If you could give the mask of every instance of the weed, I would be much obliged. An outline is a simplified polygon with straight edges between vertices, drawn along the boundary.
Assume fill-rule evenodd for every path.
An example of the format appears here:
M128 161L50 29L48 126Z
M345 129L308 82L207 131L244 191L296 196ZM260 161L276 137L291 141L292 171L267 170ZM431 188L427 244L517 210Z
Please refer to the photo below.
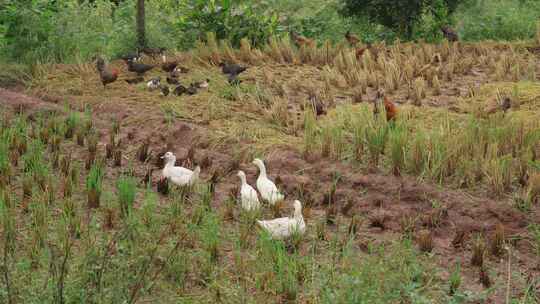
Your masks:
M493 255L498 256L499 256L504 252L505 248L505 230L503 225L499 223L496 227L494 234L491 240L490 246L490 250Z
M479 280L482 285L486 288L490 288L492 284L490 279L489 274L486 268L487 267L481 266L479 272Z
M85 130L81 127L80 127L76 129L76 141L79 146L84 146L85 138Z
M62 182L62 189L63 197L65 198L69 198L72 196L73 192L73 182L71 178L69 177L63 177Z
M113 163L115 167L121 167L122 165L122 150L118 147L117 146L114 150L113 157Z
M459 263L456 263L455 268L452 272L449 278L449 295L455 295L461 285L462 280L461 277L461 267Z
M64 176L68 176L70 172L71 164L71 154L65 154L67 155L63 155L60 160L60 170Z
M85 168L86 170L90 170L93 165L95 164L96 158L96 153L91 153L90 151L87 155L87 157L85 163Z
M531 224L528 228L529 232L532 242L531 242L533 247L535 250L537 256L540 256L540 224Z
M148 139L146 140L145 140L137 151L137 159L141 162L145 162L148 160L149 156L149 145L150 143Z
M385 145L386 145L388 129L387 124L382 122L380 119L368 126L365 130L365 139L368 151L370 156L371 164L374 168L378 166L380 157L384 150Z
M540 173L535 173L529 177L528 185L527 200L533 204L540 202Z
M386 222L388 218L387 214L382 210L378 210L369 216L369 218L371 227L375 227L379 228L383 230L386 228Z
M75 132L79 126L79 125L81 121L80 115L76 112L71 111L65 121L65 130L64 135L66 139L72 139L75 134Z
M401 232L403 233L406 238L410 238L414 232L416 228L417 217L410 215L405 215L401 217L400 222Z
M393 174L396 176L400 176L405 164L406 147L408 140L407 135L407 131L404 126L400 123L393 126L395 127L390 129L388 139L390 151L390 157L392 168Z
M96 162L91 168L87 178L86 184L87 196L88 208L98 208L100 205L100 198L102 191L102 185L104 172L103 171L102 165L100 162Z
M425 252L430 252L432 251L434 247L433 236L431 231L427 230L423 230L418 233L418 237L417 238L420 251Z
M93 134L91 135L89 135L87 139L88 149L88 151L91 155L93 152L93 154L97 153L97 149L98 139L97 135Z
M452 239L452 244L454 248L458 248L462 247L467 237L467 231L465 230L461 229L456 231L456 234L453 240Z
M306 156L310 154L315 148L318 142L317 137L318 132L315 113L309 109L304 110L304 155Z
M127 176L123 176L118 179L117 184L118 198L121 214L124 218L130 215L135 200L136 190L136 183L133 177Z
M472 246L472 250L471 265L479 267L483 267L484 263L485 249L485 243L482 236L478 235L474 237Z

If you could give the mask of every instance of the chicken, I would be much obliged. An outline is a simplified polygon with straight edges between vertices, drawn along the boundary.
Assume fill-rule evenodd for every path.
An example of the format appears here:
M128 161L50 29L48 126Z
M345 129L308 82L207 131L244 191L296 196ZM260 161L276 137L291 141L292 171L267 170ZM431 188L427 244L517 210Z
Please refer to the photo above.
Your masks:
M207 80L195 82L190 85L198 89L205 89L209 87L209 85L210 79L205 79Z
M108 84L112 83L116 81L118 77L118 70L108 68L102 58L98 58L97 60L96 67L99 73L101 81L104 87Z
M185 67L179 66L178 66L174 69L173 73L180 74L184 74L189 72L190 70L190 69Z
M295 32L291 32L291 36L298 48L299 47L314 47L315 45L315 41L313 40L297 34Z
M168 96L170 92L170 91L169 87L165 85L166 86L162 86L161 89L161 95L164 96Z
M397 109L396 105L385 96L384 97L384 106L385 108L387 121L393 121L396 119L397 115Z
M177 96L181 96L182 94L187 93L187 89L186 87L182 85L179 85L174 89L173 94Z
M140 63L137 63L132 60L130 60L127 62L128 66L128 71L137 73L138 75L142 75L150 70L154 68L154 66Z
M238 79L236 74L228 74L228 82L230 85L234 85L236 86L240 84L241 82L242 81Z
M362 47L364 48L357 48L355 52L355 56L357 60L361 60L362 57L365 52L368 48L366 47Z
M318 100L317 96L311 93L310 92L309 97L308 97L315 114L317 115L315 116L326 115L326 109L324 103L319 100Z
M163 62L161 66L161 67L164 72L171 73L175 70L178 64L178 61L174 61L168 62L166 56L162 54L162 58Z
M192 84L187 88L186 93L189 95L195 95L197 93L198 89L194 84Z
M504 97L504 98L501 104L501 107L504 113L506 113L511 107L511 99L508 97Z
M218 65L222 68L222 72L227 75L232 75L236 76L247 70L247 67L244 67L237 64L227 64L222 62Z
M348 30L345 35L346 40L348 41L351 46L355 47L360 41L360 40L356 35L352 34L351 34L350 30Z
M166 82L171 85L177 85L181 83L175 78L173 77L166 77Z
M451 28L447 26L443 26L441 29L442 32L444 37L450 42L455 42L459 40L459 38L456 32Z

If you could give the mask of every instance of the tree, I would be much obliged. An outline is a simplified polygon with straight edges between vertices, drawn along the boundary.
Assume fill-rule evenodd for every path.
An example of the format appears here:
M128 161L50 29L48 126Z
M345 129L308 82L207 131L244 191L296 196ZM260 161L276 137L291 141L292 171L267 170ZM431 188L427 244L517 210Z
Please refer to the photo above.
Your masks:
M137 12L136 21L137 37L137 41L139 49L142 49L146 47L145 26L145 0L137 0Z
M410 39L412 38L414 26L419 22L424 12L436 10L442 6L446 8L446 14L440 14L434 13L435 16L447 16L455 11L458 5L462 0L402 0L398 1L390 0L341 0L345 3L341 12L345 15L350 16L366 16L372 22L381 24L395 31L401 36Z

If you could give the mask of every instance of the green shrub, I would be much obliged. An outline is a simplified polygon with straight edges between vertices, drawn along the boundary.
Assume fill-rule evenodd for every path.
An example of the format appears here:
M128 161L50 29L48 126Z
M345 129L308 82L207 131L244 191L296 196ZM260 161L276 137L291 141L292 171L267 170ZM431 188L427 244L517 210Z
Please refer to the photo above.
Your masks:
M472 41L484 40L488 39L495 40L506 40L527 39L534 38L536 31L536 23L540 16L540 2L532 0L492 0L488 1L482 0L474 0L460 7L456 15L456 19L460 21L459 32L462 39Z

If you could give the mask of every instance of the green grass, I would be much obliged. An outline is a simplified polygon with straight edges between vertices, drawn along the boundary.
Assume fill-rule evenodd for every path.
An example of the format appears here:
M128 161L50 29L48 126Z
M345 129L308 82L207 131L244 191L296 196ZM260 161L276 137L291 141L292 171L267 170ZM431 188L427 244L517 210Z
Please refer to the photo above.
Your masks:
M133 177L123 176L118 179L117 184L118 200L121 213L123 217L129 216L132 210L135 201L136 191L136 183Z

